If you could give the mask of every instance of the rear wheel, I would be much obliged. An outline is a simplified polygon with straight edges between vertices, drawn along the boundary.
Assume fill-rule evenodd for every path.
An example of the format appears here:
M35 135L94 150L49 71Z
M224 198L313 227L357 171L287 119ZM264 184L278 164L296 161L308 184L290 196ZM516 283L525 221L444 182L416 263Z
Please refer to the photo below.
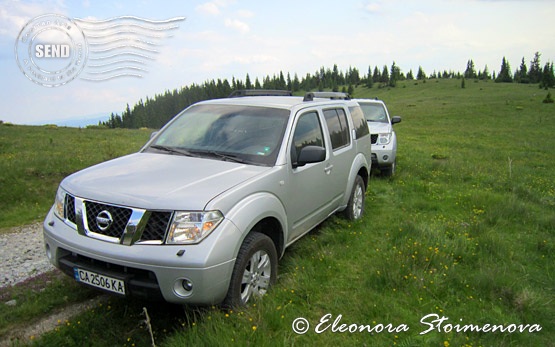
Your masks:
M239 251L234 268L228 293L224 301L224 305L232 307L245 305L254 298L263 296L275 281L277 276L277 264L278 260L276 248L272 240L267 236L258 232L251 232L245 239Z
M364 181L361 176L357 175L352 189L351 194L345 213L346 218L350 220L356 220L361 219L364 211L365 195L365 188Z

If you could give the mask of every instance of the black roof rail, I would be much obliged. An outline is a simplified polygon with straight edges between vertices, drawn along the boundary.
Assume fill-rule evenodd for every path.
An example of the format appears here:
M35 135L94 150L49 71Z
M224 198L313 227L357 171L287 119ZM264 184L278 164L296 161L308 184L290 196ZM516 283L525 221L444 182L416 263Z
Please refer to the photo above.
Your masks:
M304 97L303 101L313 101L315 97L316 98L328 98L334 100L350 100L351 98L349 94L348 93L336 92L307 92Z
M231 98L235 97L256 96L291 96L293 95L291 91L285 90L276 90L254 89L246 89L244 90L237 90L232 92L228 97Z

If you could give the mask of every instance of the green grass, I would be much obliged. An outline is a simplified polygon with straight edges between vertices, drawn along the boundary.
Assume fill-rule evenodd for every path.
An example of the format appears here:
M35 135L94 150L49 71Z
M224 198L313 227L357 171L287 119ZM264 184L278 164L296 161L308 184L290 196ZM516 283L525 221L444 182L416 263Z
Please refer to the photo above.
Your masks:
M64 177L78 170L91 165L136 151L147 141L150 135L151 130L138 130L116 129L117 130L71 128L48 126L41 127L0 124L0 188L0 229L11 227L42 220L51 206L58 185Z
M148 307L157 346L215 345L311 346L336 345L423 346L555 346L555 271L555 156L555 106L541 103L547 92L534 86L466 81L466 89L461 89L459 80L429 80L425 83L404 82L391 89L356 89L355 97L378 97L386 101L392 114L403 116L402 123L395 125L399 141L397 175L392 179L371 177L363 221L351 223L335 216L289 248L280 263L278 282L263 300L239 310L225 311L215 308L184 308L112 298L108 307L90 310L34 342L38 346L78 345L103 346L150 346L150 336L144 323L143 306ZM419 321L428 314L449 317L445 324L504 325L539 324L542 331L525 333L433 331L421 335L429 326ZM319 334L314 329L328 312L331 316L329 324L342 315L340 324L407 326L409 331L387 332L333 332L331 327ZM292 324L297 317L305 317L311 326L304 336L293 333Z
M56 309L80 302L98 295L99 294L79 286L68 277L64 275L59 271L42 274L17 285L3 288L0 289L0 302L4 302L15 300L16 306L1 305L0 310L0 337L7 334L16 327L23 327L29 324L36 323L41 316L51 314Z

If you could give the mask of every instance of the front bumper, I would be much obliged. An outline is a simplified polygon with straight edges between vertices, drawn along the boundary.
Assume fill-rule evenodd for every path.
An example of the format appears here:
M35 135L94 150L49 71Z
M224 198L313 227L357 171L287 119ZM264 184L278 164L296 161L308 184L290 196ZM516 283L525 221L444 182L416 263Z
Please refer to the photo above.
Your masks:
M130 246L103 241L84 236L55 216L51 209L44 222L43 228L46 252L50 262L72 277L74 268L82 268L104 275L124 279L126 288L126 294L151 300L162 299L168 302L182 304L216 304L221 302L227 293L236 257L236 249L228 246L240 244L241 233L232 222L225 220L207 238L197 245L145 245L137 244ZM184 280L188 280L192 285L192 290L186 291L182 285Z
M390 166L394 164L396 159L396 149L391 142L390 144L386 145L382 145L372 144L372 166L381 167Z

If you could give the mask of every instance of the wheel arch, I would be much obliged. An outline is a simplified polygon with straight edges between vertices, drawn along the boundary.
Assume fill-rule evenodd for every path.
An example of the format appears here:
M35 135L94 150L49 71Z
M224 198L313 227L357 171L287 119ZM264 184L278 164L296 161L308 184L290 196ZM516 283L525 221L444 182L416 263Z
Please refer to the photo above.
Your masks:
M266 217L253 226L247 235L253 232L258 232L267 236L272 240L274 244L279 257L281 258L284 252L284 241L283 230L281 225L277 219L272 217Z
M351 167L345 191L343 203L343 208L347 206L352 188L354 183L357 176L361 176L364 182L365 191L367 189L369 181L370 167L367 160L363 154L359 153L355 158Z
M284 207L281 202L275 195L267 193L258 193L248 197L239 203L225 216L232 221L242 234L240 242L235 247L234 255L237 255L242 244L247 236L253 232L259 232L269 237L273 241L279 258L283 255L285 248L287 218ZM247 211L259 211L256 214L252 213L244 213Z

